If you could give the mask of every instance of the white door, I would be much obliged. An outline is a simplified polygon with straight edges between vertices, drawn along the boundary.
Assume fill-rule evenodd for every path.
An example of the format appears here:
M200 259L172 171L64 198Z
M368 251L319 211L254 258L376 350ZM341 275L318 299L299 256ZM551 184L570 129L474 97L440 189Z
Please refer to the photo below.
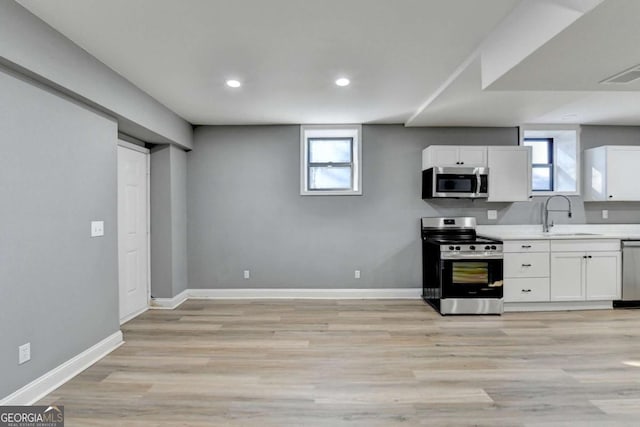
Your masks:
M640 161L640 150L634 147L628 149L624 148L607 148L607 191L606 200L632 201L636 201L640 200L640 194L637 183L634 179L629 179L637 169Z
M585 288L584 283L586 254L581 252L560 252L551 254L550 265L550 301L585 301Z
M528 201L531 190L531 147L510 146L506 147L488 147L489 191L488 202L497 202Z
M586 273L586 296L587 300L598 300L602 301L619 299L621 292L621 276L620 272L621 268L621 254L617 251L609 252L594 252L588 253Z
M119 293L120 321L123 323L148 308L149 294L148 288L149 268L148 197L148 154L137 148L128 148L121 142L118 147L118 244L119 266Z
M439 146L433 149L433 165L438 167L455 166L459 166L458 155L458 148L454 146L446 147L448 146Z
M487 147L483 146L478 147L461 147L459 150L459 154L458 158L460 166L469 167L487 167Z

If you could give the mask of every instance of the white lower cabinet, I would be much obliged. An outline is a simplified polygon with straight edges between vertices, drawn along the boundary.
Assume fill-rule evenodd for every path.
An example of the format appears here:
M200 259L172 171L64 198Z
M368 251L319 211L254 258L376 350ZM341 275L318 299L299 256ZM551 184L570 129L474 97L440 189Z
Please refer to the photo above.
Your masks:
M503 271L504 281L504 303L517 302L540 302L549 301L549 242L541 239L536 241L510 241L504 242L504 267Z
M567 302L566 309L573 307L583 307L590 301L606 302L619 299L621 292L621 256L619 240L603 239L564 240L512 241L504 242L504 303L513 303L514 310L523 307L523 303L534 303L526 305L529 309L537 307L541 310L545 309L544 303L555 303L555 309L566 307L557 303Z
M613 300L621 298L621 253L619 252L592 252L587 254L585 281L586 279L586 300Z
M621 282L621 254L619 250L606 250L600 251L596 249L612 249L610 242L603 242L581 245L591 250L581 252L577 251L571 252L554 252L552 243L551 262L551 301L608 301L620 298ZM619 243L614 245L619 248Z
M551 253L551 284L550 297L551 301L585 301L585 269L583 253L569 252Z

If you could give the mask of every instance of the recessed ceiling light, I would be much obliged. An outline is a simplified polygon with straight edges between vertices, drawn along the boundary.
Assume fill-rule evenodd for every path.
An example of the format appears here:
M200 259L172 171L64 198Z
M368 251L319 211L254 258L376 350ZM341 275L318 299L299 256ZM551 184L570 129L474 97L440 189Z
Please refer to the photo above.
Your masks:
M229 87L233 88L237 88L241 86L241 82L237 80L233 79L231 79L226 81L226 85Z
M347 78L340 78L335 81L335 84L342 87L347 86L350 84L350 80Z

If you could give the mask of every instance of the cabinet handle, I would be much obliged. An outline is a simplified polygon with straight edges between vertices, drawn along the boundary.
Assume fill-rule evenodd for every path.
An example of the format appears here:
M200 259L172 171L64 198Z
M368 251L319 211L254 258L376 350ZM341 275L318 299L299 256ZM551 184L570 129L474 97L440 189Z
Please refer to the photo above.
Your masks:
M524 293L530 293L531 291L531 289L522 289L521 292Z
M583 259L587 259L587 256L583 256Z
M591 259L593 257L589 255L588 258Z
M464 164L464 162L460 162L460 164Z
M530 267L533 265L531 264L522 264L522 267Z
M456 162L457 165L461 164L459 163L461 162Z
M613 195L610 195L607 197L612 198L613 198Z
M527 248L531 248L531 245L521 245L521 247L527 249Z

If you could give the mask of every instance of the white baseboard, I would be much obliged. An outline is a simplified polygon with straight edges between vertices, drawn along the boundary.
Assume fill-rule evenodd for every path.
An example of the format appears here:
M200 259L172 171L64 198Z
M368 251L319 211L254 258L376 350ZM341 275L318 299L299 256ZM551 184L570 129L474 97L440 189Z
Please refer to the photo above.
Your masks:
M120 325L122 325L127 322L131 320L140 315L150 309L149 308L148 306L147 306L121 319L120 320Z
M57 388L71 379L78 374L104 357L124 343L121 331L118 331L108 337L33 381L6 397L0 400L0 406L9 405L32 405Z
M612 301L581 301L569 302L540 302L536 303L532 302L528 303L525 302L521 303L504 303L504 312L521 312L544 311L556 311L579 310L594 310L611 309L613 308Z
M176 308L190 297L188 288L172 298L152 298L150 309L166 309L171 310Z
M187 289L189 299L417 299L421 297L422 288L389 288L385 289Z

